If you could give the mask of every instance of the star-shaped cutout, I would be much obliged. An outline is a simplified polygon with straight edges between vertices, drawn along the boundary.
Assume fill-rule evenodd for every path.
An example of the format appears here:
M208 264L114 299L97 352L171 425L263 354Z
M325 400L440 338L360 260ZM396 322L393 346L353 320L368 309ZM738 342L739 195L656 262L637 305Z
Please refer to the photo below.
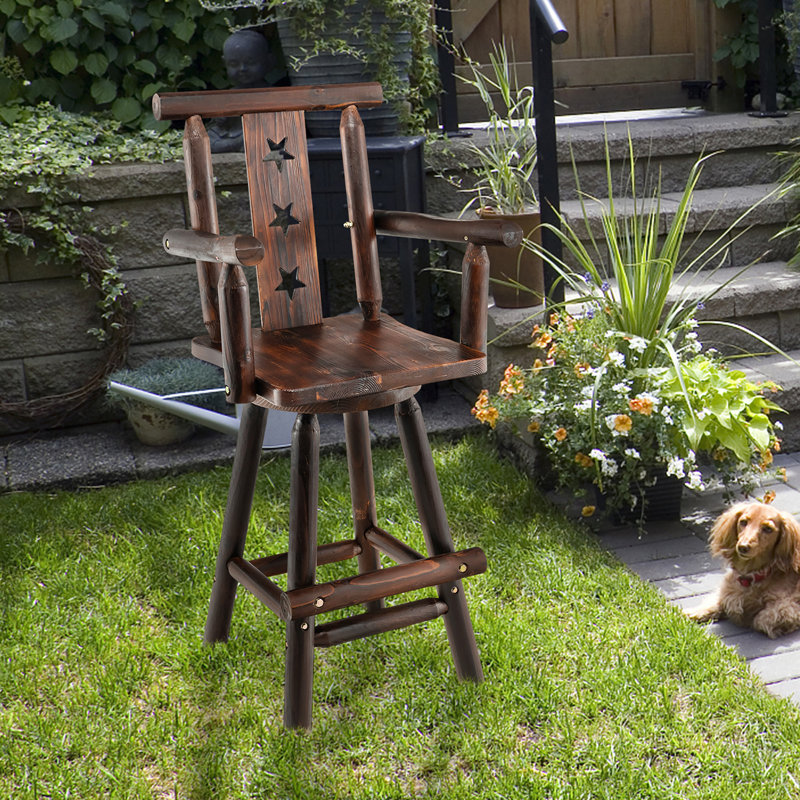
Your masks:
M282 268L279 268L282 279L280 284L275 289L275 291L285 291L289 294L289 299L292 300L294 294L297 289L305 287L305 284L300 281L297 277L299 267L295 267L290 273Z
M292 216L291 211L293 203L291 202L284 208L282 208L273 202L273 205L276 215L275 219L270 223L270 227L280 227L283 231L284 235L287 235L289 226L299 224L299 220Z
M267 138L268 145L270 151L268 155L264 156L263 161L268 162L270 161L275 162L279 172L282 172L283 161L288 160L293 160L295 157L285 150L286 136L280 142L276 143L272 139Z

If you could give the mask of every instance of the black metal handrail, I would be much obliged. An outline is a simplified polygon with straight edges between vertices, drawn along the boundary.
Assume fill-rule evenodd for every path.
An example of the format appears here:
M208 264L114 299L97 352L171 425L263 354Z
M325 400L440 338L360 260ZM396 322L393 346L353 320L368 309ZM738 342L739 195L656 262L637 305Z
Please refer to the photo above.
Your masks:
M529 0L534 96L534 114L536 126L537 150L537 164L540 212L543 225L559 227L560 201L556 136L554 83L552 59L552 44L562 44L568 39L568 32L550 0ZM556 304L564 301L564 284L557 281L557 272L546 263L544 275L545 287L548 304ZM542 227L542 248L559 260L562 254L561 240L551 228Z
M777 80L776 57L775 19L781 5L780 0L758 0L758 30L760 110L752 116L768 117L785 116L786 112L778 111L777 106Z

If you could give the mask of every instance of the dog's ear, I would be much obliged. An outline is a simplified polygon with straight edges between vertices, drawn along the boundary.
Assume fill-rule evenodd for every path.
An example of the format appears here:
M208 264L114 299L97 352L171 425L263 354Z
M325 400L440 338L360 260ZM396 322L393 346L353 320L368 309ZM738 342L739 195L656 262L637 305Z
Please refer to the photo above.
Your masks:
M800 525L793 515L782 511L780 515L781 527L781 536L776 548L776 563L785 570L800 573Z
M740 516L747 504L741 503L730 508L717 518L711 530L709 542L712 555L730 558L736 546L738 536L737 525Z

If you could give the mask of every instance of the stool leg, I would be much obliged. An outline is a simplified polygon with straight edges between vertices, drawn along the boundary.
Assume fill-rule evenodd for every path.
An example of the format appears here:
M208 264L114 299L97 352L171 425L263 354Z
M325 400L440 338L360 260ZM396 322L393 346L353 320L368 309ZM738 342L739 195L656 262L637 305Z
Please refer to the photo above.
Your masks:
M244 411L240 424L221 538L217 556L216 567L204 637L205 643L210 644L228 639L231 619L238 582L228 574L227 565L231 558L242 556L244 549L267 417L267 409L251 404Z
M368 414L364 411L343 414L344 422L355 535L355 539L362 548L358 558L359 573L371 572L380 568L379 552L364 537L365 532L372 527L377 527L377 521ZM365 611L374 611L384 607L385 603L382 598L365 604Z
M287 590L313 585L315 578L317 539L317 513L319 466L319 424L315 414L299 414L295 423L292 436L290 520L288 553ZM314 617L308 617L287 622L286 639L287 648L286 655L284 699L284 725L289 728L311 728L314 636Z
M452 539L421 411L416 399L412 397L395 406L395 415L412 487L429 554L438 555L454 551ZM439 598L449 606L444 618L448 639L458 676L463 680L482 681L483 673L461 580L438 586Z

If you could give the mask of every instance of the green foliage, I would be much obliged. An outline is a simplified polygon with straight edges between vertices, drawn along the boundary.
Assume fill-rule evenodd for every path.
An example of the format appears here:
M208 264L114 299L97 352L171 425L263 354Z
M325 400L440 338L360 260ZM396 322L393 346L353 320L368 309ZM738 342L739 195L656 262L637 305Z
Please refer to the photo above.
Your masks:
M86 235L100 237L113 231L100 231L91 223L90 208L82 204L74 178L98 164L131 161L165 161L179 158L181 137L177 131L158 134L154 131L141 131L133 135L121 132L121 123L107 115L84 116L58 110L45 102L35 108L20 107L14 121L0 127L0 196L10 205L14 204L14 195L29 195L16 201L21 208L0 209L0 249L21 248L25 253L33 249L39 262L50 261L80 267L83 255L78 245L78 237ZM102 320L109 319L125 289L111 254L106 253L108 264L104 271L99 306ZM103 330L92 331L104 338Z
M68 111L109 111L115 119L130 128L154 126L149 106L152 95L160 90L220 88L228 85L221 50L229 29L225 16L207 11L198 0L61 0L46 4L36 0L0 0L0 54L7 62L0 61L0 119L11 123L19 113L20 104L34 105L46 100Z
M519 84L513 53L509 59L505 42L495 43L490 54L491 70L488 74L477 63L471 62L472 78L461 77L465 82L476 89L486 108L488 120L488 144L471 144L469 148L479 165L471 170L475 179L474 196L465 209L476 203L481 207L490 207L502 214L520 214L537 204L533 181L537 160L537 144L533 128L534 116L533 87Z

